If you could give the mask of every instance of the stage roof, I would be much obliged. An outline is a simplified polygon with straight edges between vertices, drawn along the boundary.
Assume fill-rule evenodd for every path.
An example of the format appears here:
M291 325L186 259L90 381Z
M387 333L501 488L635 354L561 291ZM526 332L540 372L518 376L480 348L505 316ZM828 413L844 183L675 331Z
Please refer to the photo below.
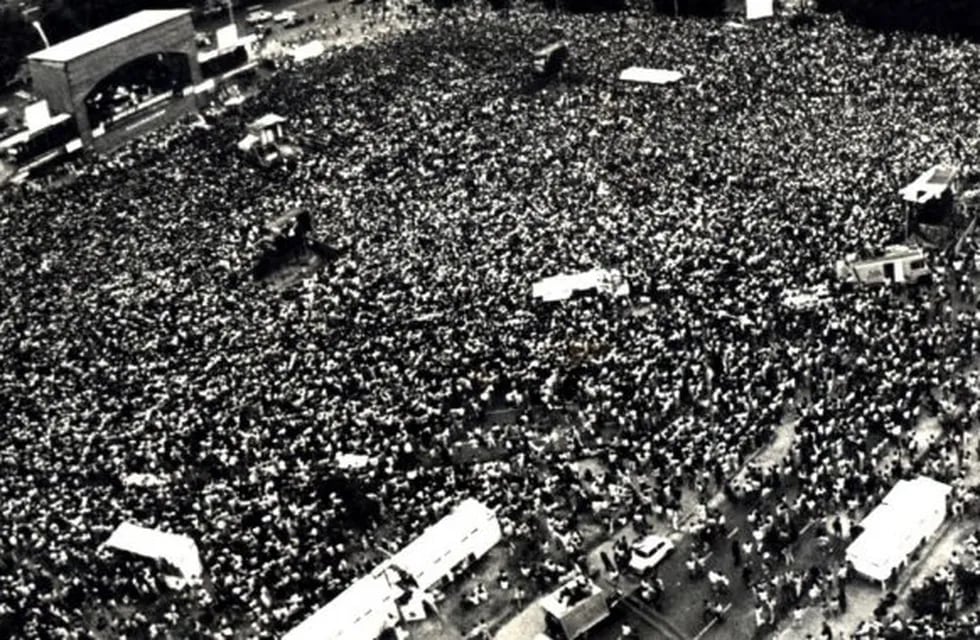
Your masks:
M172 10L143 10L56 44L52 46L29 55L27 59L54 62L67 62L102 48L110 44L155 27L191 12L189 9L174 9Z

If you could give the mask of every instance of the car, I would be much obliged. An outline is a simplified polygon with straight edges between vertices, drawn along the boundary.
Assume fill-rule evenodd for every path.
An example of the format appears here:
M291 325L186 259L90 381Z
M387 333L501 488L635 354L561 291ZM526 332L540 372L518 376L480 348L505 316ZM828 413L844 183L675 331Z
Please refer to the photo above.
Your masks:
M266 10L255 10L246 15L246 23L251 25L260 24L273 18L273 14Z
M279 23L288 23L295 22L297 15L296 11L288 10L284 10L274 15L272 18L273 21Z
M636 541L631 547L632 552L629 563L629 569L642 574L654 568L668 555L674 550L674 544L669 538L655 534L650 534Z

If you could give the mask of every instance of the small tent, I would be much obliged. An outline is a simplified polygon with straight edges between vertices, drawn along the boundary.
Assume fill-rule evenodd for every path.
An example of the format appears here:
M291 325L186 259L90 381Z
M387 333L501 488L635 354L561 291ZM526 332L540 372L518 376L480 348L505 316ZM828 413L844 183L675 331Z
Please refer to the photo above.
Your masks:
M180 576L164 576L166 583L173 588L182 588L185 584L198 582L202 574L202 567L198 550L196 544L189 536L165 532L129 523L121 523L102 546L112 548L155 560L164 560L178 570Z

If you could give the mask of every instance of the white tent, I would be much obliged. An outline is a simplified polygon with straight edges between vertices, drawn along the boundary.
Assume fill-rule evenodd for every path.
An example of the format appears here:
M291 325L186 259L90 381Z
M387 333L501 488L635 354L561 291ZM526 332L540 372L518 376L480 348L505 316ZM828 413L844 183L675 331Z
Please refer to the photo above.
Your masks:
M939 197L947 190L952 188L956 177L956 169L947 165L940 164L932 167L923 173L911 183L902 188L899 192L905 201L922 204Z
M898 482L879 505L861 523L864 532L847 548L846 557L857 572L875 581L884 582L897 570L901 569L911 553L938 530L946 516L946 498L951 490L950 486L926 477L919 477L914 480L903 480Z
M633 66L623 70L620 74L619 79L625 81L658 84L664 84L673 83L678 81L684 76L681 72L663 69L656 69Z
M159 530L144 527L130 523L121 523L104 544L105 546L124 551L148 558L167 561L181 573L180 578L165 576L168 585L174 588L181 588L186 582L199 582L202 572L202 567L198 550L195 543L189 536L164 532Z
M282 640L374 640L387 627L393 627L399 619L398 608L395 600L400 590L388 584L381 571L376 571L355 581L351 586L286 634Z
M616 270L594 269L588 271L572 274L562 274L542 279L532 285L532 297L539 298L547 302L558 301L568 299L577 291L585 291L593 289L605 293L610 293L616 296L624 296L629 294L629 285L623 281L621 274Z
M774 0L746 0L746 19L751 20L766 18L774 16Z

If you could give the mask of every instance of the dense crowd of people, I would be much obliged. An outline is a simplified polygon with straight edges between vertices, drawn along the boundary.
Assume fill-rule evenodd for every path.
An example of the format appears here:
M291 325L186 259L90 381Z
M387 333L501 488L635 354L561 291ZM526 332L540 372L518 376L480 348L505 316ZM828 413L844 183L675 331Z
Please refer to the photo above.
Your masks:
M73 182L49 190L28 186L0 194L0 260L5 284L0 319L2 453L6 470L0 482L0 628L25 638L153 636L149 624L181 637L271 637L295 625L374 564L384 549L397 549L467 495L495 507L509 539L532 536L541 514L579 499L567 460L585 449L647 475L650 512L676 514L683 486L766 493L788 478L800 485L794 505L772 499L759 508L760 541L789 536L796 513L819 517L871 503L899 477L936 458L907 456L905 466L876 458L878 442L902 443L934 390L971 362L980 342L976 313L937 289L849 288L835 282L831 262L846 253L873 254L902 234L904 211L896 190L938 159L961 159L976 122L976 47L929 37L865 32L826 17L806 27L778 21L732 30L719 21L679 20L630 13L584 16L454 9L409 34L277 72L244 115L217 120L211 129L172 130L131 144L115 156L85 161ZM200 546L207 588L155 600L132 616L133 604L147 599L146 571L121 572L98 547L123 520L190 535ZM314 211L318 236L346 250L291 291L270 290L249 278L262 225L295 206ZM233 150L244 122L269 110L286 116L289 128L323 142L294 168L258 169ZM630 284L630 298L586 296L551 304L529 299L530 285L541 278L595 267L620 269ZM751 453L770 440L790 409L803 415L785 472L758 470L745 488L725 484ZM575 79L527 94L528 51L562 36L569 38ZM632 64L683 70L681 83L660 87L621 84L617 72ZM829 284L828 303L801 312L781 304L787 291ZM493 473L479 473L454 455L461 445L504 452ZM540 444L557 422L572 425L571 453ZM162 478L160 487L125 484L120 478L136 472ZM367 455L371 463L359 470L338 468L343 454ZM516 415L516 427L491 424L487 414L504 408ZM777 582L800 594L798 575Z
M914 638L944 638L952 640L974 638L980 636L980 616L975 610L977 599L977 589L980 584L980 564L977 559L980 532L975 532L952 551L948 564L913 587L908 598L907 615L897 610L888 611L898 601L894 593L887 594L872 620L864 621L855 632L855 639L910 640Z

